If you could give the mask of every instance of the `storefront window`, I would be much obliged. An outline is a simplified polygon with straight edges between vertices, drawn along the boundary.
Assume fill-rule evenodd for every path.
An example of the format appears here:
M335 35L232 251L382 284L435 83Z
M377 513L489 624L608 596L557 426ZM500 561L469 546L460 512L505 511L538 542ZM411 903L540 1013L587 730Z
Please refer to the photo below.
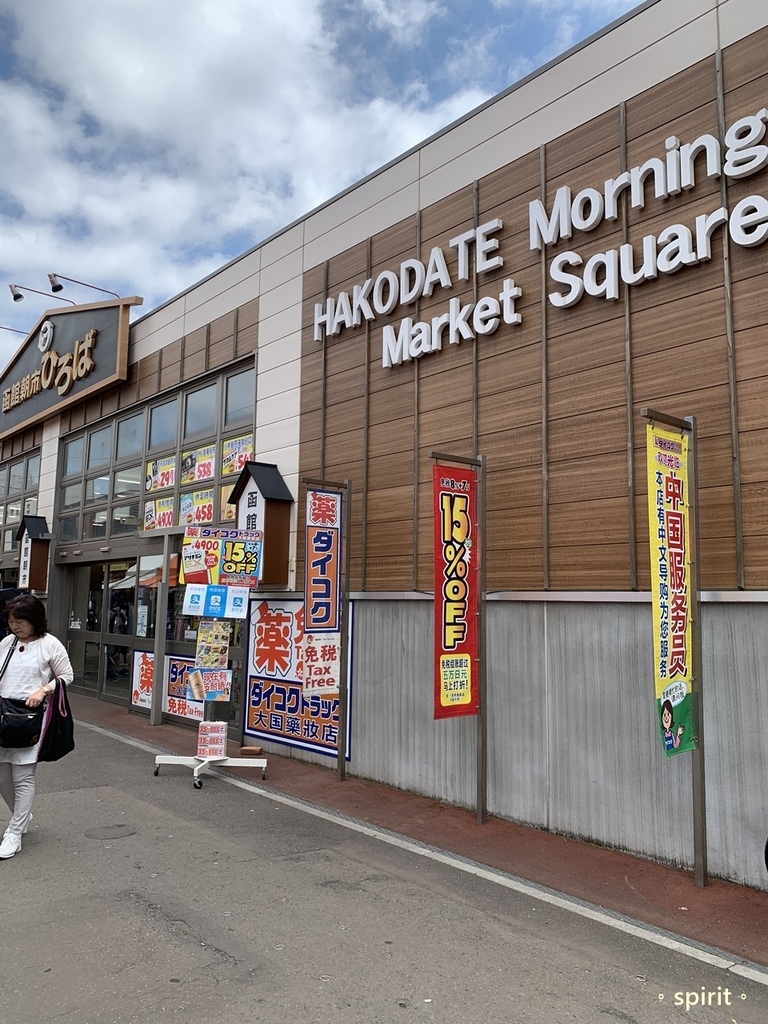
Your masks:
M10 524L13 523L18 524L21 520L21 501L12 501L7 503L6 510L6 522Z
M158 589L162 576L164 559L162 555L148 555L140 558L136 608L136 636L151 639L155 637L157 626L157 607ZM179 554L171 554L168 570L168 579L169 587L181 591L185 588L178 588L178 574ZM166 621L166 638L174 639L173 589L169 590L168 613Z
M66 511L79 508L82 501L82 484L78 483L64 487L62 501L61 510Z
M82 474L83 468L84 438L80 437L72 441L66 443L64 449L64 461L63 476L68 476Z
M7 478L7 467L4 466L0 471L0 497L4 496L6 488Z
M173 400L153 408L150 413L150 432L149 441L150 449L167 448L175 446L177 439L177 412L178 404L177 399Z
M76 541L79 535L79 528L78 530L79 519L76 517L61 517L59 520L59 526L58 533L60 542L64 543Z
M105 476L99 476L86 481L85 504L93 504L99 502L107 501L109 490L109 477Z
M127 458L141 453L143 445L143 431L144 417L142 413L120 421L117 426L117 460Z
M184 439L194 436L215 434L216 430L216 407L217 385L214 384L193 392L187 395L185 401L184 432Z
M255 368L250 369L227 378L226 385L225 418L225 429L238 423L252 421L255 402Z
M24 474L24 461L13 464L10 469L8 484L8 494L10 495L19 493L23 490Z
M14 529L12 530L6 530L3 535L3 550L7 552L15 550L17 546L16 534L18 530Z
M29 458L27 462L25 490L37 489L39 483L40 467L40 455L34 455Z
M38 501L37 497L24 498L24 515L36 515L37 511Z
M139 525L139 504L137 502L133 504L114 508L111 515L110 532L111 536L123 534L135 533Z
M113 499L117 500L129 498L142 492L143 475L141 467L129 467L116 471L113 476Z
M88 454L88 469L94 469L105 465L109 465L112 459L111 444L112 430L111 425L93 432L89 437Z
M100 631L102 622L102 611L104 580L104 565L92 565L89 572L89 584L87 606L86 629L90 631Z
M106 510L101 510L95 512L85 513L83 517L83 537L94 539L105 537L106 535L107 514Z

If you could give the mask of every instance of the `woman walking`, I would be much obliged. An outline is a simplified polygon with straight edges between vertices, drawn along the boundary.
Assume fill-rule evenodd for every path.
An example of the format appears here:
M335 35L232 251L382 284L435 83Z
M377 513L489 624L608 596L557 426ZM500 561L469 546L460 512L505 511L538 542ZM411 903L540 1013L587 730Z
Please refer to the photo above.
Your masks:
M8 602L4 611L11 633L0 641L0 666L5 666L0 679L0 696L22 700L31 708L36 708L54 691L59 682L70 684L74 675L68 654L63 644L48 631L45 607L39 599L31 595L22 594ZM11 811L11 819L0 844L0 859L9 859L21 850L21 836L28 830L35 789L35 776L40 740L34 746L7 748L0 746L0 793Z

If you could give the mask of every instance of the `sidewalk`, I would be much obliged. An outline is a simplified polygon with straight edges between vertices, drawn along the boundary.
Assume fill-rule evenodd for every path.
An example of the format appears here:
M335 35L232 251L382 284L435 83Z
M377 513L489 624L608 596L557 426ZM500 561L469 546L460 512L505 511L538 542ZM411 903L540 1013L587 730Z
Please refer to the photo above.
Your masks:
M553 889L595 905L768 967L768 893L711 878L706 889L696 888L692 873L672 869L640 858L492 818L482 825L476 823L474 813L361 779L350 778L339 784L334 770L305 763L286 756L268 755L267 787L406 836ZM162 751L189 756L196 752L195 731L167 723L152 728L147 717L109 703L73 693L71 699L74 718L150 744ZM229 770L261 785L261 771L247 768ZM237 756L240 748L230 743L229 756ZM176 771L190 773L187 769L167 768L166 772Z

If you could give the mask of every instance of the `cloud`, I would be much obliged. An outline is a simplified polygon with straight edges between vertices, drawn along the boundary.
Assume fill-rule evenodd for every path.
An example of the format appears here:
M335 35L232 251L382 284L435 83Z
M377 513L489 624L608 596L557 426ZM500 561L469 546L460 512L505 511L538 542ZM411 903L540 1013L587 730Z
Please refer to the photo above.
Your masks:
M390 36L401 46L410 47L417 45L421 41L423 31L428 24L436 18L444 17L447 9L437 0L359 0L359 6L372 15L375 25Z
M146 312L445 126L511 83L508 75L552 33L548 21L536 45L507 46L520 7L477 5L465 0L286 0L273 4L251 0L72 0L38 0L28 4L0 0L0 304L0 323L29 330L45 307L45 300L31 295L15 306L3 284L15 282L46 291L46 273L53 271L126 294L143 294ZM568 10L562 3L524 0L528 19ZM0 333L0 366L16 348L14 336ZM66 295L91 302L95 293L67 287Z

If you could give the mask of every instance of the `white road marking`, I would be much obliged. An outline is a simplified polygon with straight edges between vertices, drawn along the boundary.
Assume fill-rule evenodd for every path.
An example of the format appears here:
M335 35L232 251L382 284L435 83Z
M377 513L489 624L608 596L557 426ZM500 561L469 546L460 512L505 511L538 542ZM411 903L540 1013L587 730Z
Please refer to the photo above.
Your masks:
M436 848L390 831L384 830L311 803L232 776L224 771L210 769L208 773L229 784L253 794L307 813L368 837L486 880L539 901L580 916L763 985L768 986L768 969L745 960L738 960L723 951L707 947L618 914L614 914L575 898ZM89 723L77 722L82 726L130 745L157 754L162 752L150 744Z

